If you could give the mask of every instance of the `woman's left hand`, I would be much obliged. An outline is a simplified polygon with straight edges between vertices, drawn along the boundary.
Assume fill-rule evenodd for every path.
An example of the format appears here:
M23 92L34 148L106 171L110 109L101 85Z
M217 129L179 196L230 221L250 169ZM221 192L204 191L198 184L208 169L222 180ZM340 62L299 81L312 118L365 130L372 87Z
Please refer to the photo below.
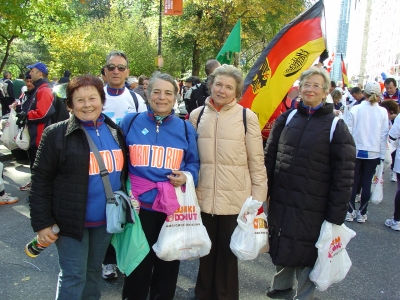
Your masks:
M181 171L172 171L172 173L171 175L167 175L168 179L169 179L171 184L175 187L179 187L185 184L186 182L186 175Z

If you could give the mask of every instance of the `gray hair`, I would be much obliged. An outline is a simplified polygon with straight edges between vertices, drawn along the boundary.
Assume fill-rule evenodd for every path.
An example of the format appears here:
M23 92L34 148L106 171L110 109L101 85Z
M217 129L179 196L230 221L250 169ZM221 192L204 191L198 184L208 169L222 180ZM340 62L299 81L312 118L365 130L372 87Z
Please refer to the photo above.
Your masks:
M235 67L231 65L229 65L223 64L223 65L215 69L213 73L208 77L208 87L211 92L211 87L216 77L222 75L230 77L234 79L236 83L236 97L237 103L241 98L244 86L244 81L243 76L241 71Z
M111 51L108 55L106 59L106 65L108 65L110 61L111 58L115 56L119 56L125 59L126 60L127 68L129 69L128 63L128 59L125 53L121 51L119 51L113 50L115 51Z
M325 93L329 93L330 82L330 78L326 70L324 69L313 67L312 67L303 72L300 76L299 81L299 87L301 88L303 85L305 80L314 75L319 75L323 77L324 81L323 88Z
M158 72L154 72L151 78L150 78L147 90L147 95L149 95L152 93L153 87L155 82L159 79L169 82L173 85L174 89L174 93L176 100L177 98L177 97L179 89L177 84L174 78L170 75L166 73L161 73L157 71Z

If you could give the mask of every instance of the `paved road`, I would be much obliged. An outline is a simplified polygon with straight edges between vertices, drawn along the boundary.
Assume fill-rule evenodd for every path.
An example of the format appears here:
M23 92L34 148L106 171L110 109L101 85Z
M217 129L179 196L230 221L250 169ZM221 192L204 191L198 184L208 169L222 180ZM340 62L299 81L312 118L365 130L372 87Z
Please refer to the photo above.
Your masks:
M348 227L356 231L357 235L348 246L348 251L353 263L352 267L345 280L332 286L324 293L317 291L315 299L336 300L362 299L369 300L381 299L385 300L400 299L400 291L399 287L400 279L400 233L387 228L383 224L384 220L393 214L393 201L396 188L396 183L389 182L387 173L384 189L384 201L377 206L370 204L368 220L366 224L347 223ZM24 246L34 235L30 226L28 205L25 200L27 193L18 191L18 187L29 180L29 167L27 162L18 162L13 160L5 162L4 176L6 184L6 190L21 199L17 204L0 206L0 300L38 299L43 300L54 299L58 270L56 247L52 246L47 249L35 259L27 257L24 252ZM264 294L274 272L274 267L271 262L268 254L262 254L255 261L240 262L240 299L247 300L270 299ZM182 262L175 299L190 299L193 294L198 265L198 260ZM121 299L120 294L124 278L120 277L112 282L104 282L102 299L110 300L115 299ZM293 293L279 299L291 299Z

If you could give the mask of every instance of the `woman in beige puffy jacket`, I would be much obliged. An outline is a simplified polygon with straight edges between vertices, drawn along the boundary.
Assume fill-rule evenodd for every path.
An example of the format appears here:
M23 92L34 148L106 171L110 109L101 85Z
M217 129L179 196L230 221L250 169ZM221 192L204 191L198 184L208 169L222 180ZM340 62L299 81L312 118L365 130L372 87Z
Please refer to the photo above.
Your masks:
M221 65L209 76L208 80L210 95L207 99L204 107L199 107L190 114L190 121L197 130L198 134L198 147L200 159L200 170L198 186L196 190L199 203L202 212L201 216L212 243L210 254L201 258L195 292L197 299L227 299L232 300L239 299L238 266L237 258L230 249L230 238L237 224L236 219L245 200L250 196L259 201L265 201L267 193L267 177L264 162L261 133L257 117L254 113L238 104L243 90L243 76L237 68L227 65Z

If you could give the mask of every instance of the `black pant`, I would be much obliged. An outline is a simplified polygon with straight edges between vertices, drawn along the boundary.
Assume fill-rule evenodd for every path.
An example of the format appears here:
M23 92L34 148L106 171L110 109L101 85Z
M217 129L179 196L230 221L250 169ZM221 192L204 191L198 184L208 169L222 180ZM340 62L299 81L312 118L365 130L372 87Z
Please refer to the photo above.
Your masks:
M6 97L4 98L0 98L0 100L2 107L2 116L6 115L6 114L10 113L10 109L9 106L15 102L15 99L10 97Z
M238 215L214 215L201 213L203 223L206 228L212 244L211 250L209 254L201 258L195 290L196 297L202 300L235 300L239 299L238 262L237 258L230 249L230 240L233 232L237 225L237 219Z
M32 147L32 146L27 150L30 163L30 170L32 174L33 163L34 164L36 158L36 154L38 149L37 147Z
M398 188L396 194L394 204L394 214L393 219L396 221L400 221L400 174L398 173L396 173L397 179Z
M367 211L368 202L370 198L371 194L371 185L372 179L375 173L376 168L380 162L380 158L372 159L358 159L357 157L355 167L354 181L350 203L348 210L351 213L355 207L355 198L357 193L357 189L360 182L361 182L362 191L361 194L361 202L360 206L361 214L365 215Z
M111 264L116 264L116 254L115 249L112 245L111 243L110 243L107 249L107 251L104 259L103 262L104 265Z
M150 247L150 252L131 274L125 278L122 294L122 299L137 300L146 300L150 288L150 300L173 300L175 293L179 270L180 261L164 261L158 258L152 248L152 247L157 241L161 229L166 219L166 214L158 212L141 209L139 215L142 226L144 232Z

